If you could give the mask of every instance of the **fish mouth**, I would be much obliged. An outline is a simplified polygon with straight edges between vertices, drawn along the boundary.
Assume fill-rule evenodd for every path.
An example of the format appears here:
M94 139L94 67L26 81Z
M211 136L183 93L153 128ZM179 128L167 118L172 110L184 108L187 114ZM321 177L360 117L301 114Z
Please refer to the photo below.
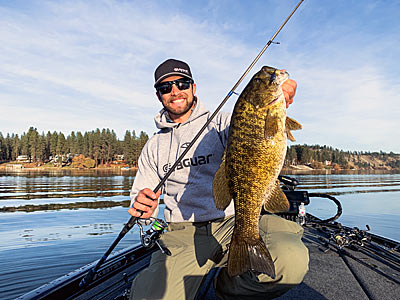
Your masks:
M275 72L271 75L270 80L270 84L274 83L280 85L289 78L289 73L285 70L275 70Z
M284 69L276 69L271 67L265 66L262 69L265 75L269 76L269 84L275 84L279 85L281 84L289 78L289 73Z

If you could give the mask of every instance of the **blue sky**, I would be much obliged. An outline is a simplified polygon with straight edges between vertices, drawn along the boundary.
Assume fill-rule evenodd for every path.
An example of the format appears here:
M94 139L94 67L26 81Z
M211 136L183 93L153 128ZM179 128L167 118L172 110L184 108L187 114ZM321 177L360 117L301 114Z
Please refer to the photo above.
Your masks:
M153 89L153 73L158 64L170 57L186 60L190 65L197 84L197 95L213 111L236 82L240 76L298 2L297 0L255 1L126 1L0 1L0 133L25 133L31 125L40 131L60 131L68 135L72 131L90 131L100 127L114 129L120 139L126 130L146 131L150 136L156 131L153 117L160 108ZM271 46L236 91L241 91L252 75L264 65L285 68L299 84L294 103L287 113L303 124L303 130L294 133L298 144L314 144L327 145L344 150L383 151L400 153L400 36L399 1L335 1L305 0L298 10L277 38L280 44ZM237 98L233 96L222 110L231 111Z

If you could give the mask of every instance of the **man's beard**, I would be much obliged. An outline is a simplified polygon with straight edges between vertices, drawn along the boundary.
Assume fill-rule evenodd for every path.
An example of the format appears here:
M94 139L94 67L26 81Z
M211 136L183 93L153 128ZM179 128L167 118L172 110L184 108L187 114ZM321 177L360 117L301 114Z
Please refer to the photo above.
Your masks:
M175 115L183 115L187 113L188 111L194 107L196 101L196 97L194 96L192 96L192 101L187 103L186 107L178 111L165 106L163 103L163 105L164 109L169 113Z

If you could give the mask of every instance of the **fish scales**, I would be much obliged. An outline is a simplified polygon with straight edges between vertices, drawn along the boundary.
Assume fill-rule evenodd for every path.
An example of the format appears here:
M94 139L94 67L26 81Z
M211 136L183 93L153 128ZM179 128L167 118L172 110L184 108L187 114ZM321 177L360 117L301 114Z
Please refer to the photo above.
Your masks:
M264 273L274 278L275 271L272 259L259 234L259 217L263 205L270 212L286 211L289 207L289 203L276 180L282 168L286 152L288 134L292 139L289 129L300 129L301 125L292 119L288 127L287 122L285 100L282 92L281 85L288 77L287 72L266 66L256 73L253 77L240 96L235 106L231 121L227 146L222 164L216 174L213 184L215 202L217 209L225 209L233 197L235 206L235 225L229 250L228 267L228 275L233 276L239 275L248 270Z
M275 135L273 139L265 139L264 135L265 121L269 108L265 107L257 109L251 104L243 101L238 103L235 109L231 124L230 137L228 144L229 150L226 155L226 171L231 179L228 182L238 213L245 215L255 214L257 218L241 218L237 220L236 225L237 230L242 230L255 238L259 237L258 227L258 217L261 210L261 206L266 190L270 189L275 182L270 178L275 178L280 174L277 166L282 165L286 150L286 137L284 138L284 129L282 128L280 133ZM252 222L250 227L247 223ZM281 128L284 124L279 124Z

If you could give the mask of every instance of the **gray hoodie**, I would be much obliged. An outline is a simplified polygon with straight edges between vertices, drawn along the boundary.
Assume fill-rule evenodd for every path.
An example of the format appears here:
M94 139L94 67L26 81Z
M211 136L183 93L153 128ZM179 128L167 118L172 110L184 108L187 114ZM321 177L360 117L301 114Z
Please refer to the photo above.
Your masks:
M212 190L212 182L215 174L221 162L228 136L228 129L231 115L227 113L218 113L210 124L167 180L163 188L164 202L166 206L164 214L166 222L180 222L184 221L195 222L201 222L208 221L234 214L234 207L232 201L225 211L220 211L215 208ZM181 124L172 122L167 117L167 113L163 108L155 117L156 126L161 130L148 140L142 151L138 163L138 170L130 194L132 204L138 192L144 188L154 189L161 179L205 123L210 115L202 102L197 99L197 103L187 122Z

